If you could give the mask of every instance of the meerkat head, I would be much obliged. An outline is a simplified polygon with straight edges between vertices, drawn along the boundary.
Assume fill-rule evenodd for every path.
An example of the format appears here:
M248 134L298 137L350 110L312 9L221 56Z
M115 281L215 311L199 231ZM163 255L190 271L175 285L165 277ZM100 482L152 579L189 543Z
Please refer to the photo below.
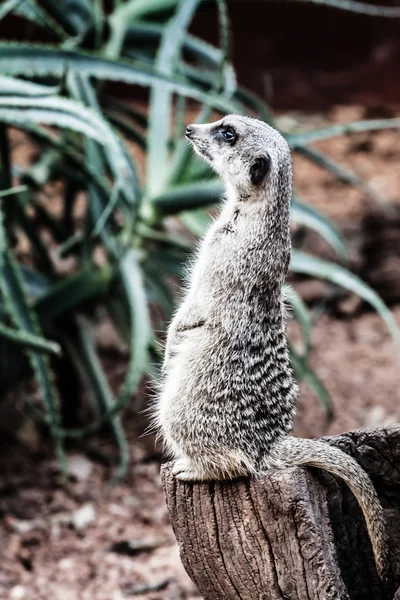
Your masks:
M252 118L235 115L229 115L211 124L190 124L186 130L186 136L192 144L196 153L209 163L214 170L220 175L228 186L237 189L241 199L256 199L266 194L270 197L278 194L286 196L291 194L291 160L289 146L279 132L263 122Z

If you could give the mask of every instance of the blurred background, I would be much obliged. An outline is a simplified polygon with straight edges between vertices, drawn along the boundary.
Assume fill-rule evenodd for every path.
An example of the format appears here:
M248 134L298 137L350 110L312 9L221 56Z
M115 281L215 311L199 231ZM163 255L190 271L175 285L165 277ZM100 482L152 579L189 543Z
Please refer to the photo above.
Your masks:
M186 123L210 121L230 112L254 115L281 130L293 150L294 172L292 212L294 250L288 281L288 300L291 308L288 329L292 362L302 388L294 434L314 438L360 427L374 427L399 422L400 212L400 77L400 3L344 0L202 0L3 0L0 4L0 598L53 600L191 599L200 598L181 566L160 484L161 448L149 426L149 413L156 397L166 329L180 296L187 262L216 210L222 187L206 165L193 156L184 138Z

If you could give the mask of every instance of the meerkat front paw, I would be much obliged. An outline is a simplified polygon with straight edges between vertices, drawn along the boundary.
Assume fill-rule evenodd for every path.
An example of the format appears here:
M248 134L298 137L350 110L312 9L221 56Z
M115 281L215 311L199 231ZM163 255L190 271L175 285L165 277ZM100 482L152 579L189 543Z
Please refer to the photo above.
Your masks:
M204 480L204 475L195 467L190 459L186 457L176 460L171 472L174 474L177 479L185 481L195 481Z
M173 475L177 475L181 472L186 470L190 470L191 462L190 464L190 459L186 457L182 457L184 458L177 459L174 464L172 471Z
M176 474L176 478L182 481L202 481L205 479L202 473L199 471L193 468L189 468Z

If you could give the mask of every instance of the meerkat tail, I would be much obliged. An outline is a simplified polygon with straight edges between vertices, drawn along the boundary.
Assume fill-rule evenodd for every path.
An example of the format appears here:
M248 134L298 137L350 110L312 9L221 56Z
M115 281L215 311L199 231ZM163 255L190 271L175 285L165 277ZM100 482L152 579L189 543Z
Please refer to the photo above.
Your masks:
M298 438L290 436L277 443L271 453L269 465L273 467L304 466L310 466L319 468L328 472L343 480L348 486L356 498L362 510L366 523L372 546L379 578L384 579L387 574L389 556L384 514L383 509L371 480L367 474L355 460L344 452L324 442L312 439Z

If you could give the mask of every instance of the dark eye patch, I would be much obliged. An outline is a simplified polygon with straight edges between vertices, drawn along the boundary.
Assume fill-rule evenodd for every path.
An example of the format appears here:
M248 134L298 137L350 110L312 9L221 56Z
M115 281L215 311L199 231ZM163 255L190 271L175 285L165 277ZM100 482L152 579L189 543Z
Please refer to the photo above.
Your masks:
M228 143L232 145L236 142L237 138L237 134L235 130L230 126L220 126L214 130L214 133L217 139L224 142Z

